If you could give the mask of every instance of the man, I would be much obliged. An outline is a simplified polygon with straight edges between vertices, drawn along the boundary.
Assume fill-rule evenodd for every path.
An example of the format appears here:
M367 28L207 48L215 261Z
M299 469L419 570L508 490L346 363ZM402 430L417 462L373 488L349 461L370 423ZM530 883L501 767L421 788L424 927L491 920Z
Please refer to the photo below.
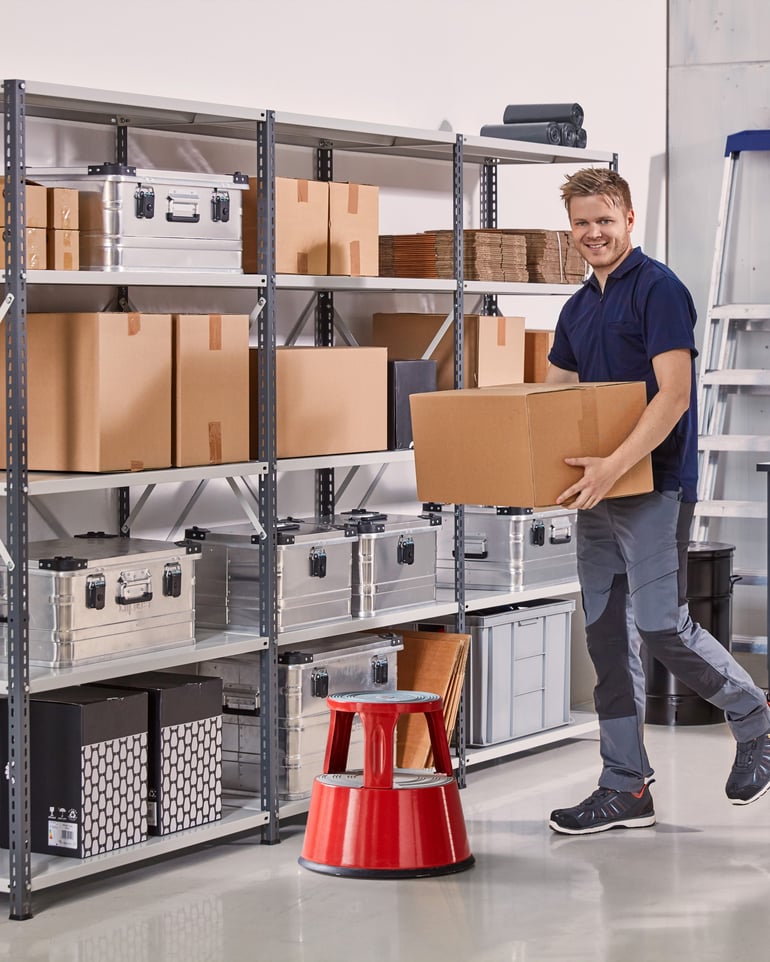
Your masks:
M561 190L575 243L594 273L563 307L556 329L547 379L552 384L586 381L645 381L649 405L633 430L614 452L603 458L567 458L567 463L583 468L582 476L557 499L578 509L577 554L589 651L596 673L595 703L599 721L602 768L597 791L578 805L553 811L548 825L555 831L568 834L590 834L617 827L634 828L654 825L655 815L649 787L652 772L643 743L645 688L636 632L653 655L697 694L725 711L727 721L739 745L725 792L734 805L751 803L770 789L770 710L763 692L721 644L690 618L686 598L686 566L690 524L696 498L697 464L697 422L694 374L696 312L690 294L673 272L631 245L635 217L628 185L614 170L586 168L566 178ZM650 452L655 490L649 494L620 498L605 498L617 479ZM628 599L636 633L626 623Z

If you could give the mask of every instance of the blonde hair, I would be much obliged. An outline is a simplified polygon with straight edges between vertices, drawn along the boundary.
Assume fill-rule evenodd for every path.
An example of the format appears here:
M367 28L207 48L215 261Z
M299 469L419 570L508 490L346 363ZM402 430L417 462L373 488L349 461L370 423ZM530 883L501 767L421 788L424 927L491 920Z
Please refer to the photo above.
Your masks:
M621 207L628 211L633 210L629 185L616 171L606 168L584 168L571 175L567 175L561 187L561 197L569 214L570 201L575 197L600 196L607 198L616 206Z

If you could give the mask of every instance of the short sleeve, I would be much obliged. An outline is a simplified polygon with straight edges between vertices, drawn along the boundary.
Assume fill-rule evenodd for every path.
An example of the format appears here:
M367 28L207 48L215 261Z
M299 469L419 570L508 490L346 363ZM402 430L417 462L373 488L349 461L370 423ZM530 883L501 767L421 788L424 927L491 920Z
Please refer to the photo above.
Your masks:
M666 275L659 278L650 286L642 312L646 348L649 359L671 350L689 349L693 358L697 356L694 337L696 314L692 299L685 286L674 275Z

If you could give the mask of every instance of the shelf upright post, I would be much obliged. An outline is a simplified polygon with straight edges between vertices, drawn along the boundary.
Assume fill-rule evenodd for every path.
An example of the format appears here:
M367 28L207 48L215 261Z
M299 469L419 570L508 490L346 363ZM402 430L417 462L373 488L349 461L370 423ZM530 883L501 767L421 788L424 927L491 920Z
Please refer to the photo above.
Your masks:
M481 168L480 185L480 225L482 229L496 229L498 225L497 210L497 186L498 164L496 158L486 158ZM484 294L482 311L484 315L494 315L499 313L498 307L497 296L493 294Z
M128 519L130 515L130 489L126 485L117 490L118 534L127 537L131 534L128 525ZM116 127L116 143L115 147L116 163L122 165L128 165L128 128L126 119L117 117L115 121ZM119 311L129 311L129 292L127 286L117 286L117 303Z
M264 120L258 121L256 133L257 171L258 273L265 274L266 286L261 293L265 303L257 322L258 356L258 460L265 462L268 470L259 477L259 504L260 520L266 534L259 555L260 599L260 632L268 641L268 648L260 657L261 776L262 808L269 812L270 818L262 833L262 843L275 845L279 840L278 803L278 697L277 624L277 539L276 378L275 188L275 112L267 111Z
M334 304L332 291L319 291L317 298L314 342L316 346L332 346L334 341ZM333 468L318 469L315 474L316 490L316 516L321 519L332 520L335 510L335 472ZM333 144L323 139L316 151L316 180L327 182L333 180Z
M453 264L456 287L453 295L454 325L454 388L459 389L464 387L464 274L463 173L463 137L458 133L453 149ZM455 567L454 571L455 597L458 603L458 610L455 623L457 633L463 633L465 629L465 518L464 505L455 505L454 520ZM457 779L460 787L466 786L465 728L465 698L461 693L456 726L456 739L458 759Z
M27 463L26 322L25 95L25 83L20 80L5 80L4 85L5 237L4 241L6 290L14 299L5 318L7 434L6 441L6 479L7 545L12 563L8 568L7 668L9 826L9 868L10 920L23 920L31 917L30 811L29 806L29 749L28 576L27 567L28 545Z

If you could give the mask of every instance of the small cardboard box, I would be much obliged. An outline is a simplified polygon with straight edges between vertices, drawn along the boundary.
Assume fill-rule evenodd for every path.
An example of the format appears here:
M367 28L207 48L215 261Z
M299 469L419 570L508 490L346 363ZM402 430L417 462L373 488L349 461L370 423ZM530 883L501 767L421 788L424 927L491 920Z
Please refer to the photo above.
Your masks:
M148 701L147 693L84 685L31 695L30 700L30 803L31 847L34 852L76 858L94 856L143 841L146 836L145 798L147 777ZM0 792L0 846L8 848L8 793L7 770L8 720L7 702L3 700L0 716L0 772L5 771Z
M554 332L550 330L537 330L533 329L525 331L524 383L541 383L545 382L548 366L548 355L553 344Z
M77 189L58 187L48 187L47 192L47 227L50 229L76 231L79 229L79 193Z
M564 464L564 457L608 456L632 430L647 405L644 382L569 384L565 385L518 385L412 395L411 402L418 498L423 501L523 507L540 507L554 504L557 497L581 476L582 469ZM616 497L652 491L651 465L649 455L624 475L613 488L609 496Z
M329 190L327 182L276 177L275 182L275 205L276 209L275 242L276 272L285 274L324 275L328 273ZM258 269L257 249L258 241L257 216L257 179L249 178L249 188L244 197L243 212L243 265L245 273L256 273Z
M28 314L27 339L28 365L28 466L30 470L89 472L138 470L171 466L171 316L129 313ZM0 424L6 424L6 394L0 391ZM5 466L5 443L1 443L0 458Z
M45 186L27 183L25 187L25 202L26 228L39 228L46 229L47 225L47 198ZM0 202L0 228L5 226L5 204ZM3 189L3 199L5 178L0 175L0 185Z
M51 270L79 270L79 231L67 229L49 229L47 231L47 268Z
M249 454L249 315L173 315L173 400L172 425L174 467L247 461Z
M522 382L524 374L524 339L525 321L523 317L484 316L468 314L464 316L464 382L466 387L481 387ZM390 314L378 313L373 316L372 344L387 347L389 360L421 359L445 320L445 315L437 314L403 313ZM431 355L437 361L437 387L438 391L454 389L454 326L450 325Z
M279 347L276 352L276 391L277 457L284 458L383 450L387 448L387 352L381 347ZM257 404L257 349L250 350L252 412ZM251 416L251 457L258 458L257 417Z
M329 255L328 274L333 275L360 276L379 276L379 188L375 186L344 183L329 182Z
M46 270L48 267L46 230L43 228L28 228L26 230L26 265L28 270Z
M111 687L144 692L148 698L149 723L146 795L148 832L152 835L163 835L215 821L221 817L222 729L222 678L157 671L120 678L108 683Z

